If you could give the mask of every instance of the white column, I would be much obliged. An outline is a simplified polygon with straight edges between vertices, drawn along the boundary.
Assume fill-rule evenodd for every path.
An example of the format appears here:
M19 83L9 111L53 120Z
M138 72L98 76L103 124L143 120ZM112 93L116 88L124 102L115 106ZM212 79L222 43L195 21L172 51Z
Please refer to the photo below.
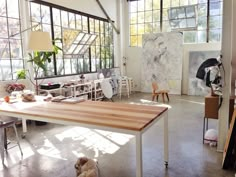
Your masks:
M229 100L231 92L231 81L232 69L231 65L233 50L236 50L236 46L234 44L233 46L235 36L233 32L236 30L235 24L235 20L233 15L234 11L236 11L234 7L236 3L235 0L224 0L223 3L223 22L222 43L222 53L223 57L222 62L225 69L224 83L225 83L224 87L223 88L223 102L221 107L219 111L218 134L218 142L217 151L223 152L221 151L223 151L226 138L228 129L229 109Z

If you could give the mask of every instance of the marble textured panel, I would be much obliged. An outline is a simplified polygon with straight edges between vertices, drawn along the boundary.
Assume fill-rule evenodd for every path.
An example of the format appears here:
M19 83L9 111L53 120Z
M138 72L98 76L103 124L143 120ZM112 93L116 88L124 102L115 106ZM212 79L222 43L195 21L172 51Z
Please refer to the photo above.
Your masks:
M143 47L141 73L141 92L152 92L151 85L152 82L157 82L160 89L169 89L171 94L181 94L181 87L182 71L183 43L182 33L169 32L171 33L167 33L147 34L143 35Z
M210 58L215 58L220 55L220 51L190 51L189 54L189 74L188 91L188 95L195 95L204 96L211 92L209 87L206 87L205 82L195 77L198 69L202 63L206 60Z

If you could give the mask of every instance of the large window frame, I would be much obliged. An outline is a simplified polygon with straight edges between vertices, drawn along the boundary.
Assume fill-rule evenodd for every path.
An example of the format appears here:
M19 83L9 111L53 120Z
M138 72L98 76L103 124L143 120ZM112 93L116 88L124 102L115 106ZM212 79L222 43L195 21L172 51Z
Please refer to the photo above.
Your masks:
M31 1L30 4L30 13L31 25L39 24L41 25L40 29L44 31L44 27L45 23L44 21L48 21L47 19L41 18L43 14L41 8L49 8L48 13L50 20L50 30L45 30L46 31L50 32L52 39L61 38L62 40L54 43L63 49L66 44L64 41L66 35L68 35L70 30L72 31L75 30L92 35L96 35L96 38L93 43L89 45L88 49L81 55L64 55L64 51L61 51L58 55L53 56L52 61L54 61L48 64L49 71L46 76L42 74L38 78L45 78L65 76L76 75L80 74L93 73L97 72L97 70L107 68L114 68L114 51L113 34L113 30L111 24L106 19L88 14L71 9L60 6L46 2L40 1ZM35 9L32 9L32 6L37 6L41 9L38 9L40 14L38 20L35 17ZM79 45L83 45L81 42ZM88 45L85 42L84 45Z
M21 30L21 21L19 0L15 0L14 5L11 4L14 2L7 0L0 0L0 10L1 8L0 17L0 26L1 24L0 38L0 81L11 80L16 80L17 78L17 71L25 68L25 64L23 56L23 48Z
M222 18L223 0L129 0L129 37L130 35L129 44L132 47L138 47L142 46L142 34L151 33L166 32L170 32L171 30L168 17L168 9L171 8L183 6L196 5L197 3L198 9L198 25L197 29L185 29L183 32L183 39L184 43L190 43L194 44L199 43L203 43L220 42L222 33Z

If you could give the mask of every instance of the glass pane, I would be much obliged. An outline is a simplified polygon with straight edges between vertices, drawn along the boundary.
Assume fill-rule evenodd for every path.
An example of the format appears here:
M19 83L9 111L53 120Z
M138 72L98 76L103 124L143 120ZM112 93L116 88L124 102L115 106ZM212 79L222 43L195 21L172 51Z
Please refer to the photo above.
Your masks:
M52 9L53 11L53 21L54 25L56 25L61 26L61 22L60 19L61 21L60 14L60 10L54 8Z
M197 4L198 2L198 0L189 0L189 5Z
M61 11L61 14L62 26L68 28L68 12L64 11Z
M221 3L222 2L210 2L210 16L215 15L220 15L221 13L221 8L222 10Z
M95 32L98 33L99 33L99 20L95 20Z
M1 59L9 59L10 58L9 49L9 43L7 39L0 39L0 53Z
M83 63L83 59L79 59L81 60L78 60L78 71L79 73L83 73L84 64Z
M65 75L66 74L71 74L71 64L70 59L64 59Z
M94 33L95 31L95 24L93 23L95 23L94 19L89 18L91 19L89 19L90 27L89 25L90 29L90 33Z
M0 36L2 38L7 38L8 36L8 31L6 23L7 25L7 21L5 17L0 17L0 27L1 25Z
M138 23L144 23L144 12L139 12L137 15L139 16L135 18L139 19L138 20L137 24ZM135 22L134 24L136 24Z
M78 63L77 59L71 59L71 66L72 70L71 74L76 74L78 69Z
M130 10L128 11L133 12L137 12L137 1L131 1L133 2L129 2L129 6Z
M154 10L153 13L153 22L161 21L160 20L160 10Z
M10 36L12 35L13 38L18 38L19 39L20 38L20 34L19 35L15 35L19 33L20 33L20 24L19 25L20 21L17 19L10 19L9 17L8 21L9 29L8 27Z
M152 1L152 0L145 0L145 10L152 10L152 4L153 6Z
M156 9L160 9L160 0L153 0L153 9L155 10Z
M50 24L51 23L50 16L50 11L48 6L41 5L41 9L42 23Z
M170 6L170 0L164 0L163 3L163 8L169 8Z
M91 59L91 63L92 65L91 66L92 72L96 72L96 60L95 59Z
M187 28L187 23L186 19L182 19L181 21L180 19L179 27L182 28Z
M177 19L178 15L177 14L177 9L172 9L168 10L169 15L169 19Z
M57 38L62 38L61 27L59 26L54 26L54 37Z
M168 20L168 13L167 9L163 9L163 20Z
M207 16L207 4L198 4L198 16Z
M144 34L144 24L138 24L138 34Z
M84 16L82 16L82 22L83 30L84 32L88 32L88 18Z
M0 60L0 80L12 80L12 76L11 65L10 60Z
M145 23L148 22L152 22L152 11L146 11L145 14Z
M178 18L186 18L185 8L179 8L178 11Z
M8 17L19 18L19 11L18 0L7 0L7 6L8 10L7 8L8 12ZM4 0L1 0L0 4L3 2L6 2L4 1L6 0L2 1ZM0 7L0 8L2 12L1 6L1 4Z
M200 30L208 28L207 27L207 17L199 17L198 20L198 29Z
M185 31L184 34L184 43L196 43L197 41L197 32L195 31Z
M171 2L171 6L174 7L179 6L179 1L182 1L180 0L172 0Z
M35 22L39 22L40 24L41 20L40 9L40 5L35 3L30 3L31 5L31 20Z
M176 29L177 28L178 30L179 26L180 20L171 20L170 23L172 29ZM184 21L184 20L183 19L183 21Z
M188 0L180 0L180 6L184 6L188 5Z
M82 30L82 19L81 15L77 15L76 13L76 29Z
M209 42L217 42L221 41L221 29L216 29L214 30L210 30L209 33Z
M137 22L137 13L131 13L130 16L130 24L136 24ZM141 18L142 18L142 17L141 16Z
M137 33L137 25L130 25L130 35L136 35Z
M157 33L161 32L160 29L160 22L156 22L154 23L153 24L153 33Z
M198 43L206 43L206 31L198 31Z
M138 0L138 11L144 11L144 0L140 0L139 2Z
M57 74L60 75L64 75L64 64L63 59L61 59L57 58L56 62L57 60Z
M22 51L21 44L21 40L10 40L11 54L11 58L15 58L19 59L22 58Z
M138 46L142 47L142 35L138 35Z
M196 22L195 18L189 18L191 19L187 19L187 27L196 27Z
M211 16L209 19L209 27L212 28L221 28L221 16Z
M186 7L186 15L188 18L195 17L195 8L193 7Z
M137 36L130 36L130 46L137 46L138 42L137 44L138 41Z
M167 32L171 31L171 30L170 26L169 21L163 21L162 30L162 32Z
M23 69L24 67L24 65L23 60L18 60L20 59L16 60L12 60L12 67L13 79L17 79L17 73L15 73L19 70Z
M152 23L146 23L145 26L145 33L152 33Z
M3 0L1 0L0 3L0 16L6 16L6 2Z
M75 19L75 14L73 13L69 13L69 28L75 29L76 22Z
M84 72L90 72L90 70L89 59L85 59L84 62Z

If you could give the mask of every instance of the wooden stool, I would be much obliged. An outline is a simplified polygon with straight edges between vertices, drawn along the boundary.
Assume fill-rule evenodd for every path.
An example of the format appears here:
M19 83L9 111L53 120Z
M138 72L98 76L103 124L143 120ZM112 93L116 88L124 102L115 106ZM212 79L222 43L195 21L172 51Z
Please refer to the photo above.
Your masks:
M153 82L152 85L152 100L153 102L156 96L156 101L158 101L159 94L160 95L162 95L162 99L165 104L165 94L169 103L169 98L168 94L169 90L158 90L158 86L156 82Z

